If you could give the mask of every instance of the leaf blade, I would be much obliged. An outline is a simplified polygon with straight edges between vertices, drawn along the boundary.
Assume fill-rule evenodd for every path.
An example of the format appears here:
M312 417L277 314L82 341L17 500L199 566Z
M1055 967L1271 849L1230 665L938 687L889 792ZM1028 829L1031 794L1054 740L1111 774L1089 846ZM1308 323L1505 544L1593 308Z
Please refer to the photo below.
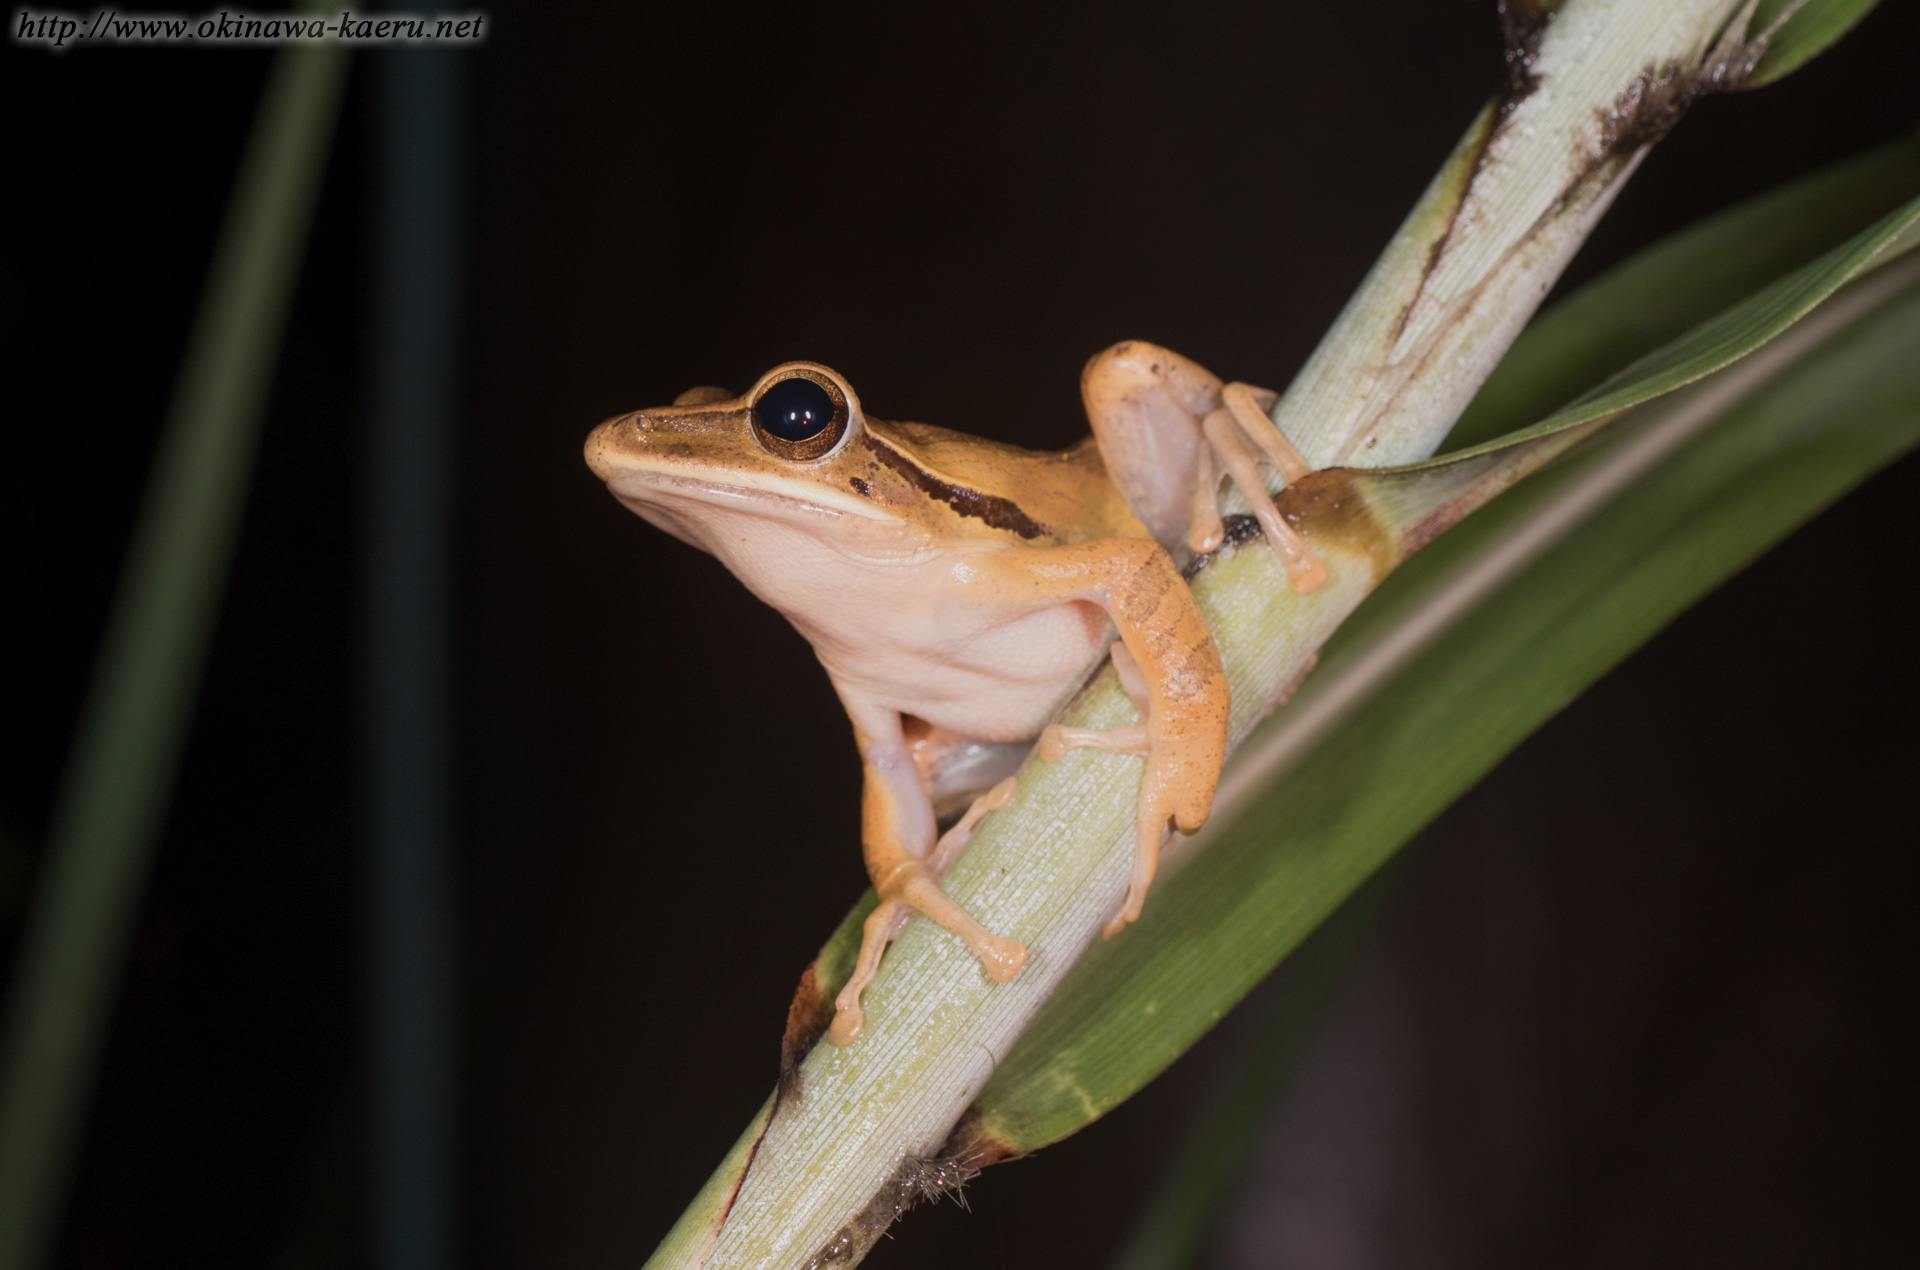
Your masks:
M1543 312L1521 335L1449 434L1443 450L1458 451L1495 439L1545 417L1606 380L1611 375L1792 270L1802 267L1920 194L1920 137L1885 145L1742 202L1642 250Z
M1853 237L1638 360L1540 422L1516 432L1398 470L1433 470L1472 457L1518 447L1544 436L1571 429L1657 398L1728 366L1787 330L1852 280L1895 261L1920 243L1920 196L1905 203Z
M1749 89L1765 86L1793 72L1843 37L1875 7L1879 0L1806 0L1796 6L1795 0L1761 0L1748 29L1762 33L1779 21L1766 50L1742 86Z
M1837 335L1673 459L1608 504L1607 532L1579 534L1543 556L1478 612L1474 624L1456 626L1394 675L1343 725L1317 738L1292 770L1206 848L1206 866L1175 871L1132 942L1118 939L1086 956L1000 1066L970 1113L971 1131L1023 1152L1059 1139L1115 1104L1179 1055L1405 840L1531 730L1698 596L1856 481L1920 440L1920 373L1911 364L1912 332L1920 323L1920 283L1907 283L1893 298ZM1409 597L1557 497L1634 435L1632 431L1514 492L1415 559L1362 610L1327 654L1328 668L1379 630L1405 620ZM1478 734L1462 737L1466 719L1478 719Z

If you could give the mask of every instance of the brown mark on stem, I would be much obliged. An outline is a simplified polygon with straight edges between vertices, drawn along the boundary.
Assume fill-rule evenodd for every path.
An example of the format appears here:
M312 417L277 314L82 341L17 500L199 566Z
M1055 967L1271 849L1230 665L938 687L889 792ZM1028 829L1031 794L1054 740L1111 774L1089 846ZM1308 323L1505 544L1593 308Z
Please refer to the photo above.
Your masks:
M1445 225L1430 245L1419 284L1401 312L1387 342L1389 347L1398 341L1452 239L1460 212L1483 166L1493 142L1509 115L1539 87L1540 79L1535 69L1541 37L1562 0L1497 0L1508 83L1478 120L1469 141L1471 161L1462 165L1465 174L1450 191Z
M1497 5L1503 40L1503 54L1508 76L1508 85L1499 100L1498 111L1503 118L1538 87L1539 79L1535 69L1540 39L1559 3L1555 0L1499 0Z
M816 963L809 965L803 973L789 1008L781 1042L780 1068L776 1091L775 1110L800 1093L800 1064L830 1026L834 1011L834 997L839 985L824 985Z
M1782 23L1798 6L1789 7L1767 30L1745 38L1755 1L1749 0L1727 24L1711 51L1697 64L1648 65L1608 106L1597 111L1599 126L1596 145L1577 159L1560 195L1505 252L1435 328L1437 334L1395 366L1394 385L1382 400L1366 402L1364 423L1351 432L1355 439L1346 456L1366 450L1377 428L1444 341L1446 335L1514 259L1551 224L1602 194L1641 151L1663 137L1694 102L1711 93L1736 90L1743 85ZM1534 66L1542 33L1558 4L1556 0L1502 0L1501 17L1508 50L1509 86L1469 133L1472 164L1449 190L1445 223L1432 242L1419 282L1398 316L1381 352L1385 358L1399 341L1452 243L1462 210L1514 107L1539 86Z
M1742 89L1782 24L1802 6L1798 4L1788 6L1767 29L1748 38L1747 31L1757 0L1749 0L1728 22L1713 48L1698 65L1647 66L1608 107L1598 112L1601 144L1598 159L1630 156L1662 139L1697 100L1714 93Z
M1471 158L1469 162L1448 165L1459 174L1449 185L1443 196L1446 200L1444 225L1431 241L1418 283L1401 309L1384 343L1384 351L1389 353L1404 332L1430 281L1435 275L1455 232L1460 214L1485 162L1490 147L1499 130L1504 114L1504 106L1491 105L1477 117L1466 142Z
M1273 496L1273 505L1313 548L1339 548L1364 557L1372 568L1375 583L1391 572L1402 555L1389 529L1375 514L1355 476L1366 476L1345 467L1324 467L1297 480ZM1210 565L1261 537L1260 521L1246 515L1232 515L1220 521L1224 532L1218 547L1189 561L1180 574L1190 582Z
M1280 514L1316 548L1335 547L1367 558L1376 582L1390 572L1402 555L1390 530L1377 518L1356 479L1356 472L1344 467L1317 470L1274 495ZM1182 569L1182 576L1190 582L1210 565L1263 536L1258 521L1250 515L1235 514L1223 518L1223 540L1216 549L1193 559Z
M1390 530L1377 517L1350 469L1330 467L1313 473L1283 490L1275 501L1282 515L1313 544L1338 546L1368 559L1375 582L1386 576L1400 559Z
M764 1142L771 1125L772 1117L770 1112L767 1125L763 1126L750 1149L741 1169L728 1193L707 1245L709 1253L729 1217L734 1204L757 1156L758 1151Z
M827 1270L831 1267L851 1265L861 1259L895 1219L919 1203L935 1201L949 1194L965 1208L961 1187L980 1171L981 1162L968 1156L943 1153L933 1156L907 1155L866 1206L805 1263L805 1270Z
M940 1152L943 1157L963 1159L973 1166L976 1172L989 1166L1017 1158L1022 1152L988 1128L978 1110L970 1108L955 1125Z
M704 1266L715 1247L771 1125L774 1107L769 1106L764 1112L759 1129L738 1172L734 1175L718 1215L706 1232L700 1248L694 1259L695 1266Z

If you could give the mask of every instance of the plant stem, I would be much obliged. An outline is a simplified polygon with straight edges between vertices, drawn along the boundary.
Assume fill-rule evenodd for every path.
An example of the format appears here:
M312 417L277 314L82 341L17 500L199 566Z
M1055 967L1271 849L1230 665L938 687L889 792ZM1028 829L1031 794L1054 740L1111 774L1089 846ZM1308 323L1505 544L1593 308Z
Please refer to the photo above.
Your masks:
M1126 888L1139 777L1138 760L1081 749L1056 763L1027 762L1016 801L984 823L943 887L988 928L1026 943L1030 960L1013 983L995 986L962 947L923 920L910 923L866 997L868 1031L853 1047L818 1046L801 1065L799 1093L780 1102L758 1141L744 1139L648 1264L659 1267L810 1267L856 1263L911 1196L900 1189L946 1143L953 1126L1042 1003L1095 938ZM1623 103L1651 73L1699 74L1737 5L1731 0L1570 0L1522 52L1529 75L1480 116L1278 408L1281 426L1317 466L1403 462L1432 452L1659 132ZM1193 590L1221 649L1233 693L1232 737L1236 745L1307 668L1319 647L1397 559L1378 543L1328 532L1313 539L1328 563L1329 581L1309 597L1292 593L1273 554L1257 543L1218 559L1194 580ZM1135 720L1109 669L1066 711L1065 723L1107 729ZM967 1148L990 1160L991 1141Z

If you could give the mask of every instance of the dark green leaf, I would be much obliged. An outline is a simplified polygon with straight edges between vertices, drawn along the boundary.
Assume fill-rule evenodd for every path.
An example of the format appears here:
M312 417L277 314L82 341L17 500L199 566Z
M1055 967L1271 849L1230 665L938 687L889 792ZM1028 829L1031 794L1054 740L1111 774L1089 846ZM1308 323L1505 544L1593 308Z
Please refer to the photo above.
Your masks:
M1757 88L1784 77L1829 47L1861 20L1879 0L1761 0L1748 27L1751 33L1766 32L1779 21L1765 52L1743 86Z
M1611 474L1714 385L1634 414L1616 434L1511 492L1402 567L1339 633L1306 691L1241 750L1256 763L1278 743L1277 781L1259 792L1190 866L1173 873L1137 928L1085 956L1000 1066L974 1107L974 1128L1013 1150L1030 1150L1072 1132L1131 1093L1190 1045L1407 839L1547 717L1676 614L1806 517L1920 438L1920 361L1913 357L1920 293L1910 284L1787 363L1702 432L1685 434L1624 485ZM1593 487L1608 491L1574 531L1477 599L1469 619L1434 624L1427 617L1475 573ZM1430 631L1383 674L1365 671L1383 643L1426 626ZM1311 733L1290 745L1285 729Z
M1920 139L1903 139L1736 205L1642 251L1539 315L1518 339L1450 433L1445 448L1453 451L1477 445L1540 420L1624 367L1862 231L1920 193Z

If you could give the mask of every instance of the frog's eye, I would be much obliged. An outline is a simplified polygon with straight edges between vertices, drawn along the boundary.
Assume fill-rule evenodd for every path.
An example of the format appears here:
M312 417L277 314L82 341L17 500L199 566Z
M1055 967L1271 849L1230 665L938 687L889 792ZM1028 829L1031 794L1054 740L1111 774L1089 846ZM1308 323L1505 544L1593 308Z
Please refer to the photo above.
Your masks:
M802 460L817 458L831 450L846 431L849 413L844 393L826 376L797 372L764 386L751 405L756 434L768 449L784 458Z

